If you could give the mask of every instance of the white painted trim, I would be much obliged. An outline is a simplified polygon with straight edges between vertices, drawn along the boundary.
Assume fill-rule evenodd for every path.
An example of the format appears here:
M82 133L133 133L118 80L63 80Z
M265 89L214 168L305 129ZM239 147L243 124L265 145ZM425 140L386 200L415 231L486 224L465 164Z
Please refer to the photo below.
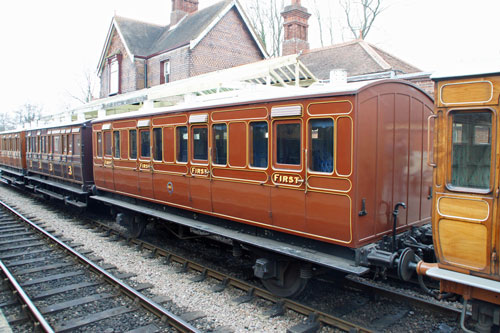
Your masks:
M463 285L471 286L473 287L490 291L497 293L500 293L500 282L492 280L470 275L463 274L449 270L434 267L427 270L426 275L434 278L439 279L445 280L457 283Z
M111 43L113 30L114 29L117 31L130 58L132 63L134 63L135 56L132 54L129 48L126 43L126 41L123 37L123 35L119 29L119 28L114 16L113 18L109 28L103 50L102 50L100 58L97 69L97 73L100 73L101 70L105 61L107 52Z

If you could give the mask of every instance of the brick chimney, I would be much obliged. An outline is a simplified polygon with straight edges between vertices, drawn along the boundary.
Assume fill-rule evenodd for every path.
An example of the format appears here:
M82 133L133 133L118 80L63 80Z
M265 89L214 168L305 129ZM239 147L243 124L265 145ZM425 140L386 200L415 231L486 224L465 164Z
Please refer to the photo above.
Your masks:
M308 19L312 15L308 13L307 9L301 6L300 0L292 0L292 5L286 6L281 14L284 19L284 38L282 55L287 55L299 53L300 51L309 49L308 36Z
M198 0L172 0L172 9L170 22L170 26L173 26L179 22L182 18L188 14L196 12L198 9Z

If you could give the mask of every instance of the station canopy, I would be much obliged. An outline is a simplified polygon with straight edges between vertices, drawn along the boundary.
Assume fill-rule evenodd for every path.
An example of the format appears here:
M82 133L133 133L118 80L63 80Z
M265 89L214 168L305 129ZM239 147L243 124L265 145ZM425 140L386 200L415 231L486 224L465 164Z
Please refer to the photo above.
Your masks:
M63 114L50 116L51 119L43 119L47 123L57 121L80 121L142 109L147 110L158 107L172 106L180 103L200 101L217 98L217 94L222 93L227 97L227 92L237 92L243 90L262 90L307 87L318 81L309 69L298 59L298 54L269 59L253 63L208 73L139 90L92 101Z

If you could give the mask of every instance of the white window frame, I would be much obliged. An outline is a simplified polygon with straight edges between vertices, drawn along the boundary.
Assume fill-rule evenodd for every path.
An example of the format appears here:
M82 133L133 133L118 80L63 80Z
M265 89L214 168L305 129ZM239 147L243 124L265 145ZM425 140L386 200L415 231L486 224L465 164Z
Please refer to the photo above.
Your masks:
M119 92L119 83L120 75L119 62L117 57L114 58L110 60L109 66L110 70L109 71L109 95L118 94Z

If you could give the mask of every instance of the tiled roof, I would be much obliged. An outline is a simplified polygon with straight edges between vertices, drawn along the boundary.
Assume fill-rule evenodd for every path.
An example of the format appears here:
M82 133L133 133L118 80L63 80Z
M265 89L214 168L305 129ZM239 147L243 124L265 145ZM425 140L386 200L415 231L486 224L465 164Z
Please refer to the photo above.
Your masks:
M188 44L202 34L202 33L233 0L223 0L209 7L191 14L182 19L172 30L169 25L165 26L161 26L132 19L116 16L112 19L123 38L126 46L132 55L146 57L164 51L170 50Z
M409 73L420 72L421 70L397 58L362 40L357 40L353 41L328 47L304 51L304 53L300 56L300 60L305 64L318 79L325 80L329 78L330 71L334 69L342 69L346 70L348 76L352 76L382 72L393 70L398 71L404 74Z

